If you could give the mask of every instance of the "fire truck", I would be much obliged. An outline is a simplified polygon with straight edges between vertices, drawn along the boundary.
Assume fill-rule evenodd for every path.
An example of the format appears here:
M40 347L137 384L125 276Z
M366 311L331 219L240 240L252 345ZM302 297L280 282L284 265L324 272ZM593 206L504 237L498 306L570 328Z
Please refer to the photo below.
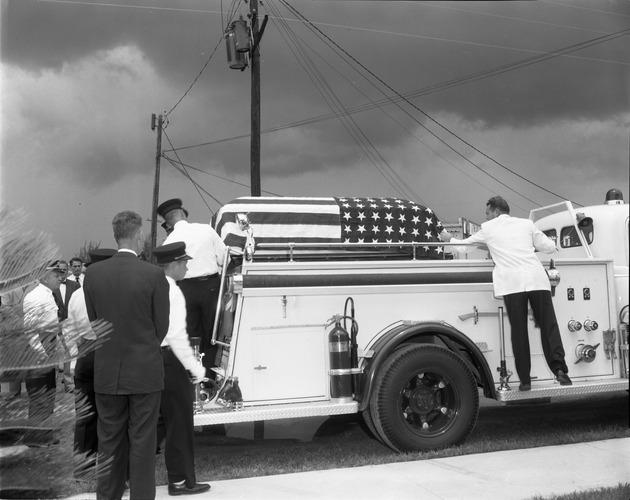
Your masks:
M503 299L493 296L492 261L443 258L456 250L434 237L423 241L349 242L285 241L262 243L258 237L264 232L256 213L245 204L225 213L242 243L231 247L223 266L220 294L212 340L219 348L215 381L198 385L194 419L196 426L360 413L374 436L396 452L435 449L465 441L476 424L481 396L507 404L524 399L544 399L628 390L628 208L618 190L610 190L603 205L576 209L569 201L531 211L530 218L557 243L558 251L551 258L540 256L552 283L554 303L573 386L560 386L545 363L537 327L530 313L530 329L532 391L519 392Z

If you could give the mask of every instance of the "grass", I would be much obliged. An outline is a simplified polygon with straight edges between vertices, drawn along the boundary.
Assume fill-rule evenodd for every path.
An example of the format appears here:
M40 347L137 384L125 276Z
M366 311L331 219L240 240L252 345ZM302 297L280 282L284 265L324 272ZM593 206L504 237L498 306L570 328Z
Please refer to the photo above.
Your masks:
M531 500L626 500L630 499L630 483L623 484L621 483L615 487L603 488L599 488L582 492L576 492L559 496L547 497L534 496Z
M519 449L630 437L628 399L627 392L598 396L590 396L542 405L501 406L492 403L481 408L478 422L471 436L462 444L441 450L396 454L369 435L358 415L330 417L318 430L311 441L302 441L295 439L251 440L225 436L215 427L196 434L196 468L198 481L211 481L300 472L440 458L513 449ZM554 500L586 500L606 498L628 500L627 484L611 489L611 494L624 493L620 497L594 492L592 496L558 497ZM163 455L158 455L155 478L158 485L168 484ZM95 491L95 481L74 483L68 495ZM71 436L66 436L59 451L69 452Z

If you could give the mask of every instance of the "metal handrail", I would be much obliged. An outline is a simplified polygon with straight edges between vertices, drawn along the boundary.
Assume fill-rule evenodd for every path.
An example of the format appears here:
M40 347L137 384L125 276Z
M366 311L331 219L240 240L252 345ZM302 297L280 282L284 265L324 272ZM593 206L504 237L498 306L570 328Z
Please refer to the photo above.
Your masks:
M221 313L223 296L225 286L228 263L230 256L230 247L226 251L222 266L222 270L221 275L219 292L216 309L212 335L211 340L211 345L220 345L226 347L230 347L229 343L222 342L217 340L218 327L219 319Z
M582 246L588 258L594 258L590 247L582 230L578 225L576 213L571 201L565 201L530 210L530 214L529 219L535 222L535 214L541 211L548 210L555 207L562 206L568 211L572 225L575 229ZM560 244L559 240L557 244Z

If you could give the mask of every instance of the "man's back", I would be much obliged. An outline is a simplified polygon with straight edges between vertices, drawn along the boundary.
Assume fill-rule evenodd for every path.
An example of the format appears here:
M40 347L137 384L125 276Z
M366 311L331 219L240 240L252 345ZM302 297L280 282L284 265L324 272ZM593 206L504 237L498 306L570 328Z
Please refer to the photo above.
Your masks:
M197 277L217 273L224 257L226 249L221 239L211 226L207 224L192 223L183 220L176 223L173 230L163 243L168 244L176 242L184 242L186 245L187 252L192 258L188 266L188 270L185 278Z
M95 354L95 392L107 394L141 394L163 390L163 368L160 345L168 329L169 313L168 284L162 270L156 266L139 260L133 253L120 252L108 260L95 264L88 269L84 285L87 309L90 320L101 318L111 322L114 326L111 336Z
M479 242L484 243L488 246L494 262L493 280L496 296L502 296L507 294L533 290L550 290L549 280L535 252L539 250L549 254L555 250L555 244L534 226L532 221L503 214L482 224L479 232L463 241L471 243Z

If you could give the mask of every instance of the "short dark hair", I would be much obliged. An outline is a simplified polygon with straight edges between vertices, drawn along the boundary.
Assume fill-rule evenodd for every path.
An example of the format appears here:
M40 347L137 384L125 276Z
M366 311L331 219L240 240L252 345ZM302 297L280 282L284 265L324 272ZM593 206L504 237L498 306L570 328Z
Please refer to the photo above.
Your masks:
M114 237L117 242L122 239L128 239L134 237L142 227L142 219L140 215L132 211L124 211L116 214L112 222Z
M77 257L74 257L69 260L69 265L72 266L73 262L77 262L81 264L83 264L83 262L81 258Z
M510 213L510 209L509 205L505 199L500 196L496 196L489 199L486 206L493 210L497 210L502 213L508 214Z

